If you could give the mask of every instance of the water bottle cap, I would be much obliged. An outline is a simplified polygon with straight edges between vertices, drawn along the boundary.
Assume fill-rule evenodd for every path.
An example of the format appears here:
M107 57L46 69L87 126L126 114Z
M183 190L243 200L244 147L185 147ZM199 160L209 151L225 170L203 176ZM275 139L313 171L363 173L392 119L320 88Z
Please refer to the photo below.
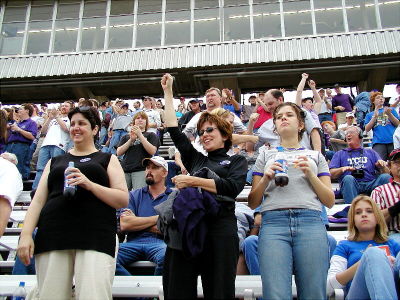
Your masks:
M71 160L68 164L69 169L70 168L73 168L74 166L74 162L72 161Z
M21 281L19 284L20 287L25 287L25 282Z

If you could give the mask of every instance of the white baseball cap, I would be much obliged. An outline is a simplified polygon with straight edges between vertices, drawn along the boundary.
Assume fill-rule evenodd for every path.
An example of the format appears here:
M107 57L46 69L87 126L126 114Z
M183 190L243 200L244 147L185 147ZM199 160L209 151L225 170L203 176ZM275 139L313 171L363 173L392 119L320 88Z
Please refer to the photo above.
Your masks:
M166 160L163 157L159 156L154 156L150 158L147 158L143 159L142 164L142 165L146 167L148 163L148 161L152 161L155 165L160 166L164 168L168 171L168 164Z

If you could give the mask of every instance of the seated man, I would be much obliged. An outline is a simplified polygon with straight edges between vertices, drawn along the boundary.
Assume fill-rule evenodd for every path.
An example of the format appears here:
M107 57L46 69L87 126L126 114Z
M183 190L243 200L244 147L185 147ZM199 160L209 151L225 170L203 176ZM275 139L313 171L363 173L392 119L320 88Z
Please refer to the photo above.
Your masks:
M393 177L389 183L380 186L376 188L372 191L371 198L376 202L378 206L382 211L388 226L390 237L399 243L400 243L400 183L400 148L392 151L389 155L389 160L388 164L390 172Z
M121 212L120 222L121 230L127 232L127 242L120 244L117 258L116 269L116 275L131 275L125 268L130 264L139 260L148 260L156 263L155 275L162 275L163 265L166 246L160 235L156 225L158 217L154 209L155 206L165 201L170 193L172 192L170 188L166 187L165 182L168 172L168 165L164 158L156 156L146 159L142 162L146 168L145 173L146 182L147 186L130 192L129 207Z
M389 182L390 177L389 170L386 166L386 163L380 158L379 154L372 149L368 148L362 148L362 130L354 125L345 130L346 141L350 147L336 152L332 159L329 167L332 179L339 178L340 184L340 189L344 199L345 203L350 204L355 197L362 193L369 195L372 191L376 187ZM382 171L380 175L376 174L378 170Z
M16 166L18 162L16 155L8 152L4 152L4 153L0 155L0 237L2 236L8 223L12 208L16 200L20 194L23 188L22 178Z

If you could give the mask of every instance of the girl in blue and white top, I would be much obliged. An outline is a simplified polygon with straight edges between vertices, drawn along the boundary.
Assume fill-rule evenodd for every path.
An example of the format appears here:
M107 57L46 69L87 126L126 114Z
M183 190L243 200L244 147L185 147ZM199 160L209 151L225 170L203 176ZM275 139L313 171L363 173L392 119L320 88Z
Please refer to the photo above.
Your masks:
M393 240L389 240L387 234L388 230L383 215L372 198L364 195L360 195L353 200L348 214L348 229L349 235L347 240L339 242L332 256L330 268L328 274L327 289L329 294L333 294L334 289L340 289L345 288L347 300L358 299L397 299L395 278L398 278L398 272L400 264L399 253L400 249L400 245Z
M259 246L258 251L259 257L264 299L292 299L292 275L294 271L296 282L298 299L326 299L326 284L325 280L328 271L329 259L328 241L325 227L321 219L322 204L328 207L332 207L334 203L334 195L332 191L328 166L322 154L316 151L300 148L300 142L304 129L304 112L294 103L286 102L278 106L275 110L273 118L276 130L280 137L281 147L268 150L261 150L254 168L252 189L248 198L250 207L255 209L261 202L262 223L259 239ZM277 186L274 181L275 171L283 171L281 163L276 162L276 155L281 151L288 163L289 184L285 186Z

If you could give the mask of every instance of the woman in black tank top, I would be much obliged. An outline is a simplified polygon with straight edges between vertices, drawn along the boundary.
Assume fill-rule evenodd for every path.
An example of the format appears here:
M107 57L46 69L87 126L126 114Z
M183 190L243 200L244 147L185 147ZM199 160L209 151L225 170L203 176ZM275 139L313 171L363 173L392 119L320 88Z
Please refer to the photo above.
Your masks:
M68 116L71 122L70 136L74 143L74 148L67 154L54 158L47 164L35 195L27 212L18 248L18 255L24 264L28 264L35 253L39 297L48 299L71 298L72 277L75 277L75 293L77 298L112 299L111 288L115 270L116 226L115 209L128 206L128 193L122 168L115 156L97 151L94 142L100 127L100 121L97 109L90 107L80 107L72 110ZM63 196L65 171L70 161L74 162L74 168L69 168L70 173L65 178L69 185L77 187L74 195L69 197ZM36 225L38 229L34 242L31 236Z

